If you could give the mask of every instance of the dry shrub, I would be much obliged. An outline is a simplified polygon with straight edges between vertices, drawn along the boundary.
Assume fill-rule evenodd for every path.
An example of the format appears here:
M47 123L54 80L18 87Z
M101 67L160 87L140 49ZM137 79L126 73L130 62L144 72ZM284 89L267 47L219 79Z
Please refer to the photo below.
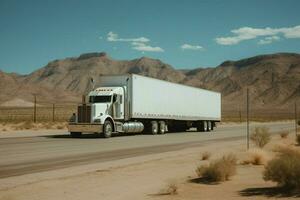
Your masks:
M160 193L160 194L167 195L174 195L178 194L178 185L174 182L172 182L168 184L165 189L163 189Z
M58 129L64 129L65 127L65 125L62 125L60 124L55 127Z
M250 137L250 138L255 144L257 146L261 148L263 148L266 144L270 142L271 138L271 136L269 132L269 129L265 127L256 127L254 131L252 133Z
M201 166L196 169L196 172L198 176L207 180L207 181L214 182L221 182L229 180L231 176L235 175L236 171L236 164L237 160L235 155L231 154L227 154L229 155L225 155L221 158L210 162L209 165Z
M297 134L296 137L296 141L299 146L300 144L300 134Z
M2 131L4 131L4 132L8 130L5 128L3 128Z
M265 168L265 172L264 170L263 175L264 180L277 182L279 186L288 188L289 189L300 189L300 153L298 149L289 147L285 147L287 148L281 148L277 156L270 161L268 163Z
M280 137L284 139L288 137L289 133L289 131L283 131L279 133L280 135Z
M211 157L211 153L206 151L207 152L203 152L201 156L201 160L207 160Z
M249 151L247 156L249 157L246 160L242 161L242 164L246 164L259 165L265 165L267 163L268 157L267 153L264 151L260 149L253 149Z
M15 127L15 129L19 130L28 129L26 130L31 129L35 127L33 122L27 121L25 122L20 124Z

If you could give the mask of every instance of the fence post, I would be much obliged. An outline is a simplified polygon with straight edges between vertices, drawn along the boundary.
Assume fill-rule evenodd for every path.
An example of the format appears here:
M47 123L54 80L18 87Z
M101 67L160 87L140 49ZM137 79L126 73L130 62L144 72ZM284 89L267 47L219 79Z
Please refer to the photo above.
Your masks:
M55 104L53 102L52 109L52 122L56 121L55 120Z
M295 134L297 137L297 127L298 125L297 122L298 124L297 119L297 101L295 101Z
M247 98L246 96L247 100L247 150L249 150L249 88L247 88Z
M36 94L34 94L34 119L33 120L35 124L36 122Z

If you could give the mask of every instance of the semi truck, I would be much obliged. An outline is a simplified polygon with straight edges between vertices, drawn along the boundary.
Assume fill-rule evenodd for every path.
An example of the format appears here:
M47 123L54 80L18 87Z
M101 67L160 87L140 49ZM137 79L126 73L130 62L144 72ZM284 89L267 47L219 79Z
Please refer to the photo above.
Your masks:
M77 112L73 114L68 125L68 129L72 137L80 137L82 133L97 133L107 138L111 137L114 133L139 133L164 134L167 132L182 132L193 127L202 132L211 131L221 119L221 94L217 92L207 90L189 86L156 79L134 74L121 75L101 76L98 82L99 86L91 90L87 96L88 102L78 105Z

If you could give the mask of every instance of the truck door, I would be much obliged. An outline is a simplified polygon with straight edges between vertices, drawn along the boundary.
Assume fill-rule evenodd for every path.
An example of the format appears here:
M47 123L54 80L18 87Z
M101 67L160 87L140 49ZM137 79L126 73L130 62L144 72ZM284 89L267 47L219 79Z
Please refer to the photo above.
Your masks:
M120 94L114 94L113 97L113 118L116 119L124 119L124 95Z

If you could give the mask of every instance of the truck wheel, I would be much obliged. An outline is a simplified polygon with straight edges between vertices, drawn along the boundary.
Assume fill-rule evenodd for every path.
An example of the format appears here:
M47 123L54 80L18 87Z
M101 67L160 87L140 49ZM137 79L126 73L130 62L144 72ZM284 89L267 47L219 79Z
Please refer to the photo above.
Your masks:
M207 130L207 125L206 121L200 121L198 122L197 131L202 132L208 131Z
M81 137L81 134L83 133L79 132L71 132L70 134L72 138L77 138Z
M203 130L204 132L208 131L208 125L207 121L203 121Z
M154 136L155 135L158 133L158 123L156 121L152 121L151 124L151 132Z
M212 128L212 124L211 121L207 121L207 131L211 131L212 130L211 126Z
M166 129L166 125L164 121L159 121L159 134L165 134Z
M214 122L211 122L211 131L213 131L215 125Z
M113 127L111 121L107 120L106 120L103 126L103 134L105 138L107 138L111 137L113 129Z

